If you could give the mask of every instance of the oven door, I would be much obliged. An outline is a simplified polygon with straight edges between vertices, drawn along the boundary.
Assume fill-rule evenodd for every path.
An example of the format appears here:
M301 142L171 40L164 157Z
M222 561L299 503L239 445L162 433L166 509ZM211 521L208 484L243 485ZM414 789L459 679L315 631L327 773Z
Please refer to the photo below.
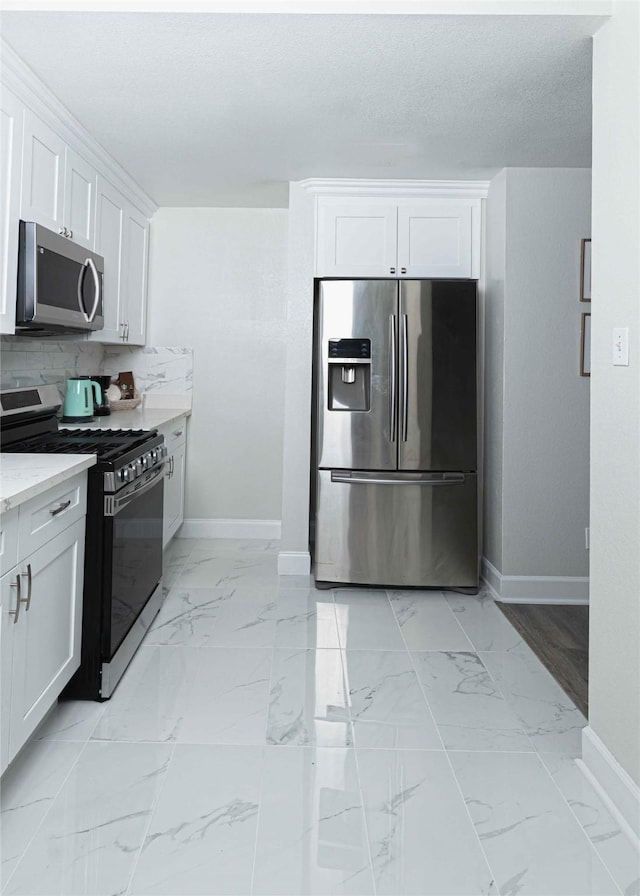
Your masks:
M111 662L121 646L136 624L162 577L163 495L164 463L114 495L105 497L105 572L106 577L103 606L102 655L103 662ZM140 641L144 635L146 627L140 633Z

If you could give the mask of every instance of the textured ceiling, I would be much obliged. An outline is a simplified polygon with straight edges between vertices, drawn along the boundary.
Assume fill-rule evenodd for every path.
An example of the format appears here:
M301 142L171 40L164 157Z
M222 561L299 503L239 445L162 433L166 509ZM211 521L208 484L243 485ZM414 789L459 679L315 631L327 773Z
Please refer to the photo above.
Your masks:
M602 20L594 16L265 15L68 12L3 12L2 36L101 144L160 205L211 206L286 206L288 181L310 177L487 178L505 166L589 166L591 138L591 39Z

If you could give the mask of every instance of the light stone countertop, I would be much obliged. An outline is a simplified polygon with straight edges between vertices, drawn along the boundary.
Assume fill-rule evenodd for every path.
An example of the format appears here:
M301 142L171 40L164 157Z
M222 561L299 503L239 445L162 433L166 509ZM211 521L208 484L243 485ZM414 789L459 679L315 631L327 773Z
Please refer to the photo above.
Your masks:
M96 461L95 455L20 454L3 453L0 457L0 509L5 512L10 510L94 465Z
M106 430L125 429L152 430L164 424L172 422L190 414L190 410L185 408L158 408L141 405L132 410L122 411L112 411L110 415L104 416L95 416L92 422L79 424L67 424L60 422L59 429L97 429Z

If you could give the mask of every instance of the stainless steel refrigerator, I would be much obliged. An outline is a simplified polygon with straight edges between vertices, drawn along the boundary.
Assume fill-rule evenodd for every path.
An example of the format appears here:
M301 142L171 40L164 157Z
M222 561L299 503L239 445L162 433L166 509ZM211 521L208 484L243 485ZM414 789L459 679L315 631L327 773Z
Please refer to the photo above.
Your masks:
M314 573L317 584L334 583L475 589L478 585L476 281L463 280L324 280L317 282L315 331L314 497L315 515Z

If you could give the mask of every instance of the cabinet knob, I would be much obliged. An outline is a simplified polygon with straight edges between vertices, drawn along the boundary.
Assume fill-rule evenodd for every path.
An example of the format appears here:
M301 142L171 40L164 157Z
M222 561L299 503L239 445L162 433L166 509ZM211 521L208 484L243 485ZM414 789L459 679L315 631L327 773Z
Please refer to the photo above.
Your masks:
M404 274L408 273L407 272L406 266L401 268L401 273Z
M395 267L391 267L390 269L390 273L393 274L397 273L396 272L396 268Z
M64 227L60 227L58 230L58 234L61 235L66 236L66 228Z

